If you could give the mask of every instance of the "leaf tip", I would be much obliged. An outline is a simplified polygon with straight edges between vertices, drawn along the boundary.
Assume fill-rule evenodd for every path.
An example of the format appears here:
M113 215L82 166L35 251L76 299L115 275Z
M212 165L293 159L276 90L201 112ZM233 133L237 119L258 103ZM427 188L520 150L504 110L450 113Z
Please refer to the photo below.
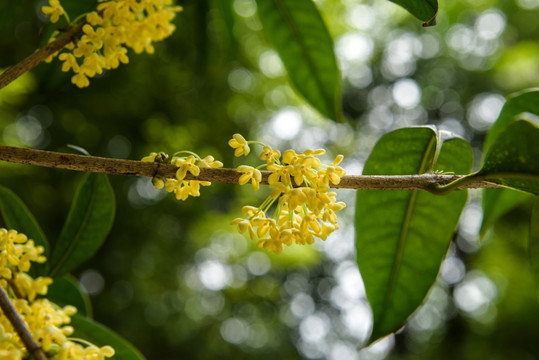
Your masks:
M437 23L437 19L435 15L433 18L427 21L426 21L421 25L424 27L428 27L435 26Z

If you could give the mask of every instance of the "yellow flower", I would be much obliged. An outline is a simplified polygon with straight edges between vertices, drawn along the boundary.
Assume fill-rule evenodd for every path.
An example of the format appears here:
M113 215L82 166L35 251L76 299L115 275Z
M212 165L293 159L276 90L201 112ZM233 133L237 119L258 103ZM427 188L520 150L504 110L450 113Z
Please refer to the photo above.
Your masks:
M237 168L237 171L242 173L244 174L240 176L239 181L239 185L243 185L251 181L252 186L254 190L258 190L259 188L259 183L260 183L262 179L262 175L260 171L259 170L252 167L250 166L242 165Z
M71 78L72 83L76 85L80 88L86 87L89 86L89 81L87 77L82 73L78 73Z
M260 159L266 161L268 165L273 163L280 158L281 154L278 150L273 150L269 145L268 147L267 145L263 147L263 151L260 156Z
M90 24L94 26L103 24L103 17L102 19L96 11L95 11L88 13L86 16L86 21Z
M69 71L71 68L75 72L79 72L80 70L79 65L74 55L70 53L63 53L59 55L59 60L65 61L64 62L62 66L62 71L65 72Z
M112 49L108 48L105 50L104 65L105 68L114 69L118 67L120 62L126 64L130 61L126 54L128 49L120 46L116 46Z
M325 186L329 186L329 182L335 185L339 184L341 179L346 173L344 169L338 166L337 166L343 159L343 155L338 155L332 164L320 172L321 176L320 177L321 183L325 185Z
M235 218L231 223L231 225L237 225L239 233L244 234L242 233L248 232L251 239L252 240L256 239L256 235L253 229L253 227L250 221L246 219L240 218Z
M247 156L250 152L250 148L247 142L243 136L237 133L235 134L234 134L232 139L228 142L229 146L230 146L235 149L234 155L237 157L243 155Z
M195 180L187 181L183 180L167 179L165 184L165 188L167 192L174 192L177 200L186 200L190 196L196 197L200 196L200 186L207 186L211 185L211 182L203 181L193 181Z
M80 67L80 72L81 72L90 77L95 76L95 74L102 74L103 70L103 61L101 56L94 52L93 54L86 56L83 63Z
M101 49L103 45L103 40L105 35L105 31L102 27L98 27L96 31L91 25L87 24L85 24L82 29L84 33L84 35L82 36L80 41L88 43L89 42L91 42L96 50L97 50Z
M93 44L87 41L86 41L80 40L82 41L78 41L76 46L73 51L74 56L77 57L86 57L91 55L95 53L94 52L95 48Z
M223 166L223 163L220 161L215 160L213 156L209 155L204 158L199 160L198 162L198 166L201 167L220 168Z
M179 168L176 173L176 178L179 180L183 180L185 177L188 171L193 175L198 177L200 170L195 164L196 160L194 156L189 156L186 158L182 158L176 159L175 164L173 165L175 165Z
M52 23L56 23L61 15L65 14L65 11L58 0L49 0L49 5L51 6L42 6L41 8L41 12L46 15L50 15L50 20Z
M152 152L147 156L144 157L140 160L143 162L154 162L156 157L158 154L156 152Z

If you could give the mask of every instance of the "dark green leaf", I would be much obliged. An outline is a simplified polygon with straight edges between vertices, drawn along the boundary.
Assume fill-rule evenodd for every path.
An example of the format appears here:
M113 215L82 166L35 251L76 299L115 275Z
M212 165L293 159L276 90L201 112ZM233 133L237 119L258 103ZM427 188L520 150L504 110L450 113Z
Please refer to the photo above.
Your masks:
M504 129L503 133L496 138L485 157L484 163L482 169L478 172L477 177L493 182L536 194L539 194L539 129L529 121L521 120L512 123Z
M483 189L483 218L480 233L481 239L485 236L487 232L495 223L498 219L511 210L522 203L534 196L530 194L516 190L498 188L494 189Z
M395 3L404 8L414 16L420 20L425 21L425 26L435 25L435 18L437 14L438 10L438 0L389 0Z
M65 224L52 252L50 263L50 277L60 276L78 267L83 262L92 257L104 241L112 226L115 209L115 202L113 190L106 176L102 174L86 174L77 190Z
M68 274L61 277L55 278L53 283L49 286L47 294L48 299L61 306L71 305L77 308L79 314L91 317L92 316L91 303L88 296L80 290L77 279Z
M223 39L223 44L224 42L227 46L229 52L230 50L230 54L233 54L233 51L237 50L237 45L236 39L234 35L234 25L235 21L234 17L233 2L232 0L225 0L221 1L217 1L216 4L221 19L222 19L225 32L221 30L220 35Z
M73 337L77 337L89 341L98 346L102 346L109 345L113 347L115 351L114 360L145 360L145 358L135 347L113 331L101 324L80 315L73 315L71 324L75 330Z
M498 136L503 133L504 129L513 122L517 120L520 120L523 113L532 113L539 117L539 88L531 88L509 96L500 113L497 120L489 130L484 145L484 152L486 155Z
M486 138L484 148L484 154L487 154L497 138L504 133L505 128L525 115L525 113L532 113L539 117L539 89L530 89L511 95L507 100L502 109L498 118L489 131ZM488 230L501 216L533 196L522 192L505 189L483 189L483 219L480 233L482 238L486 234Z
M291 80L296 89L309 103L323 115L334 120L341 120L341 99L340 76L333 48L333 42L321 16L312 0L296 0L292 1L278 0L257 0L259 17L267 37L273 44L280 56Z
M6 227L27 235L29 239L32 239L36 245L43 246L44 250L43 255L47 257L49 256L49 246L45 235L36 219L19 197L10 190L0 185L0 211ZM47 270L47 263L42 264L32 263L31 274L34 276L38 276L46 274Z
M373 311L373 333L370 339L375 340L399 329L407 319L421 304L435 280L467 198L467 190L457 191L445 196L438 196L427 192L398 190L392 191L358 190L356 206L356 236L357 262L364 281L368 299ZM434 170L466 174L471 170L472 154L470 146L465 140L438 133L433 129L424 127L400 129L385 135L375 146L364 168L364 175L386 175L419 174Z
M537 196L532 209L530 227L529 248L530 260L532 269L537 286L539 287L539 198Z

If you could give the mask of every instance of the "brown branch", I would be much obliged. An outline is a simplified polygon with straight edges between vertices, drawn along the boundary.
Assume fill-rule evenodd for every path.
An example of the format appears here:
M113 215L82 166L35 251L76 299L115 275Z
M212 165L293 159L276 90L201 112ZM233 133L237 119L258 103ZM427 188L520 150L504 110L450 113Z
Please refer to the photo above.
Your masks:
M149 177L160 176L164 178L174 178L177 170L176 165L144 162L140 161L116 159L54 152L0 145L0 161L4 161L45 167L118 175ZM333 188L358 189L369 189L388 190L392 189L409 190L426 190L433 184L445 185L464 176L460 175L423 174L419 175L366 176L350 175L344 176L339 184ZM241 174L234 169L222 168L200 168L200 174L196 177L188 173L185 179L226 183L237 183ZM501 187L500 185L484 181L480 181L467 184L462 187L469 188L488 188ZM268 184L267 180L271 172L262 170L262 184Z
M0 286L0 308L15 330L26 348L29 354L37 360L47 360L47 358L40 346L35 342L27 326L18 313L10 300L8 295L2 286Z
M56 39L12 67L0 74L0 90L23 74L31 70L50 56L60 50L79 36L82 32L82 28L85 23L85 22L70 28Z

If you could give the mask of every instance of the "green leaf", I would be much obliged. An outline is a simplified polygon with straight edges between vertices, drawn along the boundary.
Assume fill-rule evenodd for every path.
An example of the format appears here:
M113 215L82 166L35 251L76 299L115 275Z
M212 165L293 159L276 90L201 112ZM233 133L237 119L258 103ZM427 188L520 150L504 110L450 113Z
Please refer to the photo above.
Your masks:
M484 154L488 153L495 141L504 131L506 127L515 121L520 120L523 114L528 113L532 113L539 117L539 88L531 88L533 89L528 89L509 96L500 113L497 120L489 130L484 145Z
M483 218L480 233L480 237L483 238L487 232L496 222L500 218L514 208L533 197L531 194L515 190L498 188L493 189L484 189L482 202L483 204Z
M539 197L536 197L532 210L531 216L530 227L529 248L528 246L529 252L531 265L535 280L539 289Z
M332 39L321 16L312 0L296 0L292 1L278 0L257 0L258 14L266 35L273 44L283 62L291 81L299 93L317 110L323 115L334 120L341 120L341 100L340 73L338 69Z
M55 278L53 283L48 287L47 298L58 305L61 306L71 305L76 307L79 314L91 317L92 313L90 300L87 294L83 293L79 287L77 279L70 275L68 274L61 277Z
M115 204L114 193L106 175L100 174L86 174L76 192L69 214L53 250L50 261L51 270L49 274L52 277L60 276L74 269L95 254L104 241L112 226L115 210Z
M483 166L479 172L472 177L486 180L539 195L539 129L529 121L520 120L512 123L504 129L503 133L496 138L485 157Z
M435 19L438 11L438 0L389 0L395 3L407 10L407 11L420 20L425 21L424 26L428 26L437 24Z
M109 345L113 347L115 351L114 360L145 360L145 358L132 344L110 329L86 317L75 314L72 318L71 325L74 327L75 331L72 337L80 338L88 341L98 346L104 346Z
M23 202L17 195L7 188L0 186L0 211L6 227L27 235L29 239L32 239L36 245L43 246L44 250L43 255L48 258L49 254L49 245L46 237L37 221L33 215ZM46 274L47 270L47 263L42 264L32 263L31 274L34 276L38 276Z
M527 115L526 113L532 113L539 117L539 88L528 89L510 96L504 105L497 120L490 129L487 135L484 146L484 154L487 154L499 136L503 134L507 126ZM483 189L483 219L480 234L483 238L491 226L502 216L531 197L532 195L526 194L522 192L505 189Z
M373 341L397 330L404 325L405 321L421 304L436 279L442 261L445 256L462 210L467 200L467 191L463 190L440 196L423 191L396 190L392 191L358 190L357 195L355 224L356 236L357 262L365 285L367 297L373 311L373 332L371 337ZM472 150L466 141L428 127L400 129L387 134L378 141L365 165L363 175L392 175L419 174L434 170L466 174L470 171L472 163Z
M234 35L234 26L235 22L233 5L233 1L229 0L225 0L223 1L219 1L215 4L221 18L223 25L225 31L221 31L220 34L222 38L222 42L226 45L230 55L234 54L234 51L237 51L238 44Z

